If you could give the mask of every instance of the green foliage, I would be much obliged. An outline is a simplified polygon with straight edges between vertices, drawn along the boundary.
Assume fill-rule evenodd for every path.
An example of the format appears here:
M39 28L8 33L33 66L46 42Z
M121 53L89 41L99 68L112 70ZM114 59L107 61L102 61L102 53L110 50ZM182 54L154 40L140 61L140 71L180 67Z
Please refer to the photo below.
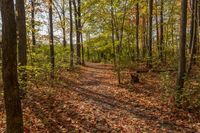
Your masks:
M200 77L196 78L198 79L188 80L186 81L184 91L182 97L182 105L185 109L186 108L191 111L194 111L200 114L200 83L199 79Z
M196 80L200 78L199 76L197 79L188 80L186 77L185 87L182 89L184 90L181 95L180 98L179 105L178 106L182 108L196 113L200 113L200 80ZM161 76L162 80L162 84L163 94L162 93L163 99L164 101L171 105L175 105L176 104L176 97L177 91L176 86L174 80L174 78L170 73L166 72L168 73L163 73ZM171 100L169 99L173 97L175 100Z
M26 68L25 67L28 78L29 79L36 81L47 80L51 77L50 76L51 67L49 53L50 55L49 46L50 45L43 45L41 46L32 48L34 49L30 51L29 50L28 60L28 64ZM60 45L55 45L55 64L56 64L55 69L55 73L56 75L57 70L61 68L65 69L69 68L69 46L65 47L64 47ZM19 68L19 72L20 70L21 69L25 69L20 67Z
M173 96L173 98L176 94L175 86L173 80L173 79L169 72L166 72L161 74L161 78L162 82L160 83L162 83L163 95L162 93L163 99L165 102L168 101L169 97Z

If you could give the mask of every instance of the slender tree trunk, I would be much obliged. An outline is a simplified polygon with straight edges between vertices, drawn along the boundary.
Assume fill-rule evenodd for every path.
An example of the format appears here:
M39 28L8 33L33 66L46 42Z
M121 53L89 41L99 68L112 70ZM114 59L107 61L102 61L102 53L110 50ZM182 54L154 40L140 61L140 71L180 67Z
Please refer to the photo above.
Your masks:
M87 60L90 61L90 51L88 45L87 48Z
M73 40L73 22L72 7L72 0L69 0L69 6L70 20L70 67L73 68L74 66L74 55Z
M113 54L113 59L115 70L117 65L116 62L116 54L115 41L115 28L114 24L115 26L114 21L115 23L114 18L115 20L114 15L113 2L113 0L111 0L111 18L112 32L112 40Z
M56 11L58 15L59 19L61 23L62 34L63 36L62 35L63 41L62 43L65 48L66 46L66 42L67 44L66 37L66 22L65 7L65 0L62 0L61 6L59 6L61 10L61 14L55 3L57 3L58 6L60 4L55 1L52 3L54 8L55 8Z
M80 20L79 16L80 17L79 11L80 9L80 0L78 0L77 5L76 2L77 1L73 0L74 10L75 21L76 33L76 44L77 46L76 47L77 59L76 63L79 65L81 65L81 59L80 44L80 30L79 32L80 28L79 25Z
M66 42L67 44L66 39L66 28L64 27L62 28L63 34L63 46L66 47Z
M160 17L160 59L162 63L163 61L163 44L164 40L163 31L164 27L163 14L164 6L164 2L165 1L161 0L161 4Z
M62 27L63 33L63 46L66 47L66 42L67 44L66 39L66 21L65 8L65 0L62 0L62 9L63 23L62 25L63 29Z
M77 62L80 66L81 62L81 42L82 30L81 26L82 28L81 23L81 0L77 0L78 2L77 1L78 7L78 11L77 9L78 13L77 11L78 21L78 36L77 51L77 55L79 59L78 60Z
M83 38L83 34L81 32L81 44L82 56L82 65L85 65L84 50Z
M123 40L124 34L124 28L125 20L127 12L127 4L128 0L125 1L123 16L122 23L122 24L120 28L119 44L117 47L117 54L118 52L117 57L117 63L118 61L117 66L117 71L118 79L118 83L121 84L121 61L122 47Z
M172 40L172 45L173 47L172 56L175 56L176 52L175 46L174 35L174 24L172 22L171 26L172 32L171 30L172 34L171 32L172 36L171 38Z
M198 2L195 0L193 0L192 5L193 3L194 7L192 11L193 13L193 17L194 17L192 22L194 23L190 25L193 25L193 33L191 34L192 38L191 44L189 45L191 45L190 48L191 46L190 51L190 57L188 69L188 74L189 74L192 68L192 66L195 60L194 61L194 56L196 53L197 36L197 28L198 30L197 26L198 28L197 18L198 14L197 13L197 8Z
M139 4L137 1L136 8L136 46L137 56L137 60L139 60L140 53L138 52L140 52L139 49L139 13L140 15L139 10Z
M2 0L2 12L3 32L3 48L2 46L3 52L2 69L2 73L4 89L4 96L6 112L6 117L7 127L6 132L9 133L23 133L23 123L22 112L21 103L19 95L19 90L17 74L17 43L16 26L14 4L13 0Z
M157 47L159 57L160 55L160 42L159 33L159 29L158 16L158 0L155 0L156 6L156 35L157 39L156 43L157 41Z
M143 57L144 59L146 55L146 41L147 43L146 38L146 20L144 14L143 16L143 22L142 20L143 26L143 47L142 45L143 49L142 51Z
M51 75L50 73L51 78L54 78L54 72L55 64L54 49L54 44L53 29L53 19L52 4L52 0L49 0L49 33L50 41L49 39L50 43L50 55L51 69Z
M177 101L179 102L181 98L181 95L183 90L182 90L184 86L184 81L186 69L186 58L185 53L186 39L186 35L187 19L187 0L181 0L181 20L180 24L181 22L180 28L181 32L180 30L180 39L179 56L179 64L178 69L177 86Z
M146 20L145 27L146 27L145 29L146 31L145 32L146 38L145 36L146 40L146 44L145 42L146 46L144 47L146 47L147 61L147 67L148 65L148 61L149 51L148 53L149 49L148 43L149 37L149 27L148 29L149 25L149 18L148 20L149 16L149 12L147 9L146 13L147 15L143 17L147 17L144 19ZM147 7L148 5L148 0L147 1Z
M27 75L26 76L26 71L24 67L26 67L27 63L27 45L26 30L26 26L25 9L25 5L24 0L16 0L17 19L17 23L18 37L19 38L18 45L18 62L19 66L23 67L21 68L20 69L20 74L22 79L24 83L22 84L25 84Z
M194 12L195 6L194 2L197 0L190 0L191 2L192 9L190 10L192 10L191 21L190 33L190 37L189 50L189 54L191 51L192 44L194 32L194 16L195 10Z
M152 68L152 23L153 9L153 0L149 0L149 25L148 29L149 27L148 34L148 65L147 63L148 67L148 68Z
M31 26L32 30L31 28L32 36L32 43L35 47L36 43L35 32L35 0L31 0Z
M2 39L1 41L2 38L0 36L0 60L2 60ZM1 14L1 10L2 0L0 0L0 16Z

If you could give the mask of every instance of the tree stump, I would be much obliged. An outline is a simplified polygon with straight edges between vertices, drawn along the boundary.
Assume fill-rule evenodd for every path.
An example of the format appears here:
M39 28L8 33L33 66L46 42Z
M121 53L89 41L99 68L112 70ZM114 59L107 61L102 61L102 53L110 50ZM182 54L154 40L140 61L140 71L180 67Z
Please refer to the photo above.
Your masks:
M132 84L139 83L140 82L139 77L139 76L138 72L134 73L131 73L131 82Z

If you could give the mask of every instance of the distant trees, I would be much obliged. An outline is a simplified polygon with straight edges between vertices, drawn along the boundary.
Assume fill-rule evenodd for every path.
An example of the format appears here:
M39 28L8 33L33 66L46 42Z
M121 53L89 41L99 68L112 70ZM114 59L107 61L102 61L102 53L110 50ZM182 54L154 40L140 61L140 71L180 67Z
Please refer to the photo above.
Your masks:
M14 1L12 0L2 0L2 12L3 32L3 47L2 45L3 52L2 69L2 73L4 88L4 94L6 113L6 117L7 127L6 132L9 133L23 133L23 123L22 112L21 103L19 95L19 90L17 74L17 43L16 24L14 6ZM21 1L18 1L18 7L20 2Z

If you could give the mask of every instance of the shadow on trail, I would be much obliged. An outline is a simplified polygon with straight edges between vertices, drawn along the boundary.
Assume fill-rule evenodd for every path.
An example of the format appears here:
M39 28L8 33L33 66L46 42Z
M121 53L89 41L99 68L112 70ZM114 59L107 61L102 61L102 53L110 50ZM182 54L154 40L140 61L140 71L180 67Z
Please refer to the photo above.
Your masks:
M118 109L124 111L126 111L132 114L133 116L134 117L145 120L152 124L152 126L154 126L159 123L160 129L165 129L169 131L179 131L177 132L185 131L189 133L197 132L196 131L195 129L192 129L183 125L179 125L169 120L163 120L158 116L153 115L156 113L160 114L160 116L166 114L164 115L168 115L171 113L169 112L165 112L155 107L147 107L138 103L138 102L133 100L128 102L116 99L115 97L109 96L95 92L92 91L79 86L72 88L68 88L68 86L65 86L65 90L66 89L77 93L83 97L87 100L93 100L97 105L102 107L103 109L108 110Z
M88 70L84 73L80 82L74 81L77 79L68 79L68 77L60 77L60 84L56 84L54 87L57 89L62 89L62 92L65 92L66 95L73 93L78 94L79 98L84 102L93 105L97 105L103 112L112 111L123 113L126 112L131 115L126 117L138 118L145 121L148 126L159 129L159 131L177 132L181 132L194 133L198 131L187 126L178 124L170 119L162 119L161 116L173 116L172 112L164 111L160 108L156 107L151 107L143 105L136 99L132 98L130 99L126 99L127 101L122 100L117 97L100 93L96 91L93 87L100 86L99 90L104 87L108 88L111 87L117 87L106 82L106 79L97 73L106 69L102 66L94 66L92 65L87 67L93 68L92 71ZM62 100L58 100L55 96L52 95L46 98L44 93L38 95L37 92L31 91L31 96L29 100L26 105L30 108L37 118L38 118L42 121L46 128L48 128L50 132L62 132L61 127L65 128L69 132L80 132L74 123L78 124L84 132L108 132L115 131L114 126L113 129L105 119L99 122L97 121L93 122L88 120L85 116L90 116L90 114L83 115L78 112L78 107L67 101ZM137 93L147 94L144 90ZM112 68L106 67L107 70L112 70ZM100 127L99 128L98 123L100 123ZM35 102L29 102L33 100ZM119 89L124 89L120 87Z
M96 131L105 132L109 132L113 130L114 131L105 120L98 121L98 125L102 125L101 126L97 126L96 124L89 121L77 112L77 107L74 105L70 103L65 103L65 102L61 100L57 100L54 96L49 96L48 98L44 98L45 94L40 95L42 96L37 95L36 96L37 92L31 92L30 98L31 96L31 98L29 102L25 102L27 107L29 107L32 111L35 116L42 121L42 122L49 131L49 132L54 133L54 132L58 133L62 133L64 131L60 128L62 127L68 132L73 133L78 132L82 132L73 124L76 123L85 131L90 132L98 132ZM30 101L35 101L30 103Z
M120 85L120 87L127 90L128 89L130 93L141 94L144 96L151 97L155 97L155 93L156 94L160 92L154 88L156 87L148 83L148 81L143 81L141 82L136 84L136 86L129 83Z
M109 80L109 78L107 78L100 76L92 75L93 79L91 81L91 75L92 73L90 72L85 73L89 75L89 76L83 78L81 82L75 82L75 80L73 79L69 79L68 77L60 76L58 78L59 82L62 83L66 84L69 86L67 87L82 86L98 86L104 84L102 85L113 87L113 84L111 84L107 82L101 81L104 80ZM60 84L56 84L53 86L62 87L62 84L58 85ZM75 79L78 80L80 79Z
M68 86L65 86L65 89L72 91L77 93L89 101L93 101L99 106L106 110L111 110L115 109L123 111L126 111L130 113L135 117L145 120L153 126L159 125L160 129L165 129L168 131L179 131L177 132L185 131L193 133L191 132L196 132L196 130L185 126L186 125L181 125L177 124L171 120L165 120L159 117L163 116L161 115L169 116L173 117L173 114L171 112L167 112L160 109L156 107L147 107L144 105L139 104L136 99L131 99L132 101L127 102L120 100L115 97L106 95L92 91L92 88L104 84L102 85L113 87L113 85L107 84L103 82L105 81L104 77L100 77L99 79L94 79L98 76L99 69L101 70L105 70L105 68L101 66L96 65L98 66L89 65L91 66L86 66L88 67L95 68L92 71L93 75L91 79L91 76L87 82L85 82L85 81L78 85L74 84L73 83L73 87L69 88ZM144 88L139 88L139 93L136 89L134 92L142 94L149 96L152 95L153 89L152 92L149 90L149 85L145 85L145 91ZM87 78L91 70L87 70L85 75L84 78ZM83 87L89 85L87 84L91 84L90 89L86 88ZM110 68L109 68L107 69L112 69ZM159 114L157 115L154 114Z

